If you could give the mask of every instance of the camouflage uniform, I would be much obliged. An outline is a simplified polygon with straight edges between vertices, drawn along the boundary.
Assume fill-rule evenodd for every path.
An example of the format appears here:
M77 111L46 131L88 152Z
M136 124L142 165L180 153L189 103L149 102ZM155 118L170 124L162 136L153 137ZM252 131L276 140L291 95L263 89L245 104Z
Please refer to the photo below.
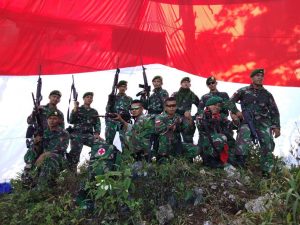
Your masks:
M74 124L72 131L70 135L71 141L71 149L68 155L68 160L73 170L76 167L80 159L80 155L83 147L83 145L92 146L94 142L94 134L96 133L101 134L101 124L99 119L97 110L91 108L87 108L82 105L76 111L72 110L70 117L70 124Z
M150 156L149 154L151 150L151 145L150 138L151 136L154 132L154 116L150 115L140 115L139 117L135 119L135 123L133 125L128 123L128 127L126 133L126 137L125 144L127 147L133 154L136 159L139 160L146 157L146 159Z
M43 184L48 184L48 182L53 180L59 173L63 169L65 158L66 151L69 144L69 134L62 128L58 127L58 129L53 131L47 128L43 134L42 140L40 144L42 149L41 152L38 152L33 149L28 150L24 157L25 163L33 165L34 163L37 167L37 172L36 177L38 185Z
M217 167L221 166L227 162L229 154L229 149L228 145L227 134L228 130L231 130L236 127L227 118L227 116L221 113L213 114L208 110L210 109L206 109L203 113L203 117L197 120L197 127L199 132L199 136L198 145L200 149L204 164L211 167Z
M114 139L117 131L119 132L121 144L123 148L124 146L124 136L125 136L124 132L122 128L122 124L118 121L116 121L110 118L106 118L105 138L107 143L112 144L113 144ZM116 113L123 115L124 113L130 115L129 111L132 100L132 98L126 95L127 94L123 95L117 94L115 101L114 109L113 112ZM106 107L106 112L109 113L110 105L109 106L110 102Z
M164 109L164 103L165 99L169 97L169 96L168 92L164 89L160 88L157 88L153 90L153 94L150 95L149 100L148 102L143 101L144 108L148 110L148 114L154 114L156 115L162 113Z
M64 129L65 127L64 120L64 116L62 112L55 107L50 107L50 105L48 104L44 106L41 106L40 112L40 116L42 124L43 131L44 130L46 130L48 126L47 122L47 118L51 113L55 111L58 112L59 117L61 121L60 122L60 127ZM29 117L28 115L27 122L30 126L31 125L36 123L35 119L36 118L31 115Z
M217 96L223 99L220 112L222 115L222 117L228 117L229 115L228 106L227 106L229 99L229 97L227 93L226 92L222 92L216 91L218 92L210 92L202 96L199 103L197 114L199 115L203 115L205 106L207 101L212 97ZM233 136L234 134L232 129L231 129L224 131L225 136L226 134L227 142L229 147L230 159L234 160L232 159L234 158L231 154L233 153L235 146L235 140ZM199 139L203 138L201 136L200 138L201 133L200 131L199 133ZM226 126L223 128L226 129ZM235 126L234 129L236 129Z
M273 165L273 155L272 153L275 147L275 145L271 131L271 128L280 128L280 123L279 112L276 104L272 94L263 87L256 89L252 85L244 87L234 93L230 100L233 105L231 105L233 114L237 112L233 108L235 103L239 101L241 102L243 111L248 110L253 116L253 120L256 131L260 140L261 167L263 172L269 173L272 169ZM240 160L245 161L246 158L252 145L251 143L250 130L248 126L244 121L239 128L236 143L235 153Z
M165 112L155 117L155 131L159 136L159 142L158 159L163 158L170 156L175 156L179 154L184 154L190 159L191 159L198 155L198 147L190 143L182 143L181 138L180 132L184 132L184 131L188 132L190 130L195 130L195 127L190 125L186 122L182 120L181 116L176 113L174 117L170 118L168 114ZM175 132L169 127L173 125L175 125Z
M176 98L177 107L177 111L176 112L181 116L183 120L185 120L184 113L187 111L191 111L192 105L193 104L195 104L198 108L199 102L199 98L188 88L189 89L180 88L178 92L173 93L173 95L172 96ZM194 129L192 129L186 130L182 132L182 136L185 143L193 143L193 138L195 131L195 125L194 127L193 125Z

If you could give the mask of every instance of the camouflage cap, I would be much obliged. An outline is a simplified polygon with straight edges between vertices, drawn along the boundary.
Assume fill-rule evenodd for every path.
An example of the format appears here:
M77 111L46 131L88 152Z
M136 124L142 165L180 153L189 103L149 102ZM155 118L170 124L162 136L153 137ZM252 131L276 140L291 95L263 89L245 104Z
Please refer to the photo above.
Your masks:
M157 75L158 76L154 76L152 80L152 82L157 79L161 79L159 80L163 81L163 78L161 76Z
M182 77L181 83L186 82L184 81L191 82L190 78L188 77L184 77L183 79Z
M83 98L85 98L85 97L90 95L93 96L94 96L94 93L92 92L86 92L85 94L84 92Z
M208 84L212 83L216 82L216 78L213 76L209 76L211 77L208 77L206 81L206 85L210 85Z
M123 80L120 80L117 85L117 87L123 86L127 86L127 81Z
M214 105L218 103L222 103L223 99L222 98L217 96L212 96L214 97L210 97L207 101L205 105L205 106L209 106Z
M54 95L58 95L60 98L62 96L61 92L58 90L54 90L50 92L49 96Z
M59 113L56 111L52 111L47 115L47 119L48 118L52 116L56 116L59 117Z
M251 72L250 75L251 78L257 74L260 73L264 75L264 69L260 68L258 69L256 69Z

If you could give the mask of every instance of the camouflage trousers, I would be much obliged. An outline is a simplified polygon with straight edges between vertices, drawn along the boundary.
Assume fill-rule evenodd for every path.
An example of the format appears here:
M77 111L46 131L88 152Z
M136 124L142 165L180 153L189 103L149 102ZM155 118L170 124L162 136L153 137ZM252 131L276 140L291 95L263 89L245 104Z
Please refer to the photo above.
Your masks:
M68 160L71 167L76 167L78 163L80 160L80 155L84 144L85 145L91 147L92 147L93 144L95 139L93 134L87 133L88 134L83 134L79 132L74 132L70 134L70 139L71 139L70 143L71 147L70 151L68 154Z
M122 147L123 150L124 148L125 137L125 133L121 128L121 124L119 122L111 121L107 120L106 122L105 135L106 142L109 144L113 144L114 139L117 131L119 132L120 140Z
M226 163L227 163L228 157L228 149L229 149L226 135L225 135L221 133L213 133L207 134L211 136L210 137L205 133L201 133L199 136L198 145L201 152L201 155L203 159L204 165L207 165L213 167L217 167Z
M273 153L272 153L275 147L275 144L272 135L270 126L271 125L266 122L260 122L259 124L255 124L256 132L260 139L260 150L259 148L260 156L260 165L263 172L271 172L271 171L273 167ZM235 155L247 157L249 153L249 151L254 148L253 147L250 130L247 124L242 124L239 129L237 135L235 151Z

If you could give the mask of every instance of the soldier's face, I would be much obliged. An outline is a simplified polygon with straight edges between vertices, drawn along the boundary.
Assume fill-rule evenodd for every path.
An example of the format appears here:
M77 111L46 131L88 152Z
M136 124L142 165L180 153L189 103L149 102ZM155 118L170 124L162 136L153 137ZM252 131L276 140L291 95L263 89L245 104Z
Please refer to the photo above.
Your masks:
M131 106L130 112L131 112L132 117L136 117L140 116L143 112L143 108L141 104L139 103L133 103Z
M60 101L60 98L62 98L58 95L50 95L49 98L49 103L53 105L57 105Z
M207 85L210 90L211 91L215 91L216 90L217 82L215 81L208 83L208 85Z
M219 113L220 111L220 103L215 103L217 104L208 106L208 108L211 112L213 114Z
M155 89L156 88L161 88L162 86L162 81L159 79L155 79L152 83Z
M123 86L119 86L118 89L119 93L125 94L123 93L125 93L127 89L127 85L121 85Z
M188 81L184 81L181 83L181 87L185 89L190 88L191 87L191 83Z
M50 116L49 118L48 116L47 123L48 121L48 125L50 128L57 127L59 124L60 120L58 116Z
M165 111L168 115L173 116L175 113L177 108L176 103L176 101L167 101L165 105Z
M86 105L90 105L93 101L93 96L92 95L88 95L84 97L86 98L82 99L84 100L84 104Z
M259 73L255 75L250 79L252 79L252 83L255 85L262 85L263 84L264 76L262 73Z

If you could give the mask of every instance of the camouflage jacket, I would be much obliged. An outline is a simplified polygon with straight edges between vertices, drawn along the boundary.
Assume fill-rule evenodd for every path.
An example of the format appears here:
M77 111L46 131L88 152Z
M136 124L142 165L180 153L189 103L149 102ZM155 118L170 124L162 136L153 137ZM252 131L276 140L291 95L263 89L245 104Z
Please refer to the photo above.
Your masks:
M63 155L66 153L69 143L69 133L63 129L59 127L57 130L51 131L50 129L46 129L44 132L42 140L43 146L43 152L49 152L58 154Z
M210 92L202 96L199 102L198 108L198 112L196 112L200 115L204 113L204 111L205 105L209 98L214 97L212 96L217 96L222 98L225 104L229 99L229 95L225 92L221 92L217 91L218 92ZM228 111L229 110L225 108L227 107L222 107L221 112L222 114L227 116L229 115Z
M111 102L109 100L108 103L106 107L106 112L108 113L129 114L130 116L130 112L129 112L132 100L132 98L131 97L126 95L127 94L121 95L118 93L115 98L115 100L113 110L112 112L110 111L111 105L110 106ZM111 122L118 123L117 121L113 120L110 118L106 118L106 120Z
M177 114L176 113L174 117L169 117L167 113L165 112L155 117L155 133L159 135L160 136L165 136L169 142L176 143L181 142L181 139L180 132L182 132L192 128L193 126L190 125L186 123L184 123L180 115ZM173 127L173 125L176 127L174 131L171 127Z
M150 137L154 132L154 119L155 117L151 115L140 115L135 121L133 125L129 124L126 133L126 144L129 148L131 151L136 152L142 151L146 152L149 150L150 146Z
M64 129L65 128L64 117L63 113L56 107L54 108L50 108L50 106L48 103L47 105L41 106L40 113L40 117L42 122L43 130L46 130L48 126L47 119L48 116L51 112L56 111L57 111L60 119L60 123L59 126ZM32 113L27 119L27 123L31 125L36 123L35 119L36 118L32 116Z
M233 113L237 111L233 108L235 107L235 103L240 102L242 107L242 111L249 110L253 116L255 123L266 122L264 121L269 121L272 127L280 128L280 115L275 101L271 93L263 87L256 89L251 85L241 88L234 93L230 100L230 107Z
M199 104L199 99L190 89L186 89L180 88L178 92L173 93L172 96L176 98L177 108L177 113L182 116L187 111L191 111L192 105L192 104L196 105L197 108Z
M163 112L164 108L164 102L169 96L168 92L164 89L160 88L155 88L157 89L154 89L152 94L150 95L149 100L148 102L144 100L143 99L143 103L146 110L147 109L149 114L159 114Z
M78 110L75 113L73 109L70 116L70 123L74 125L74 129L81 132L82 133L89 133L91 134L96 133L100 134L101 132L101 125L100 120L97 116L98 114L97 110L96 110L92 108L87 108L83 105L79 107L78 106Z

